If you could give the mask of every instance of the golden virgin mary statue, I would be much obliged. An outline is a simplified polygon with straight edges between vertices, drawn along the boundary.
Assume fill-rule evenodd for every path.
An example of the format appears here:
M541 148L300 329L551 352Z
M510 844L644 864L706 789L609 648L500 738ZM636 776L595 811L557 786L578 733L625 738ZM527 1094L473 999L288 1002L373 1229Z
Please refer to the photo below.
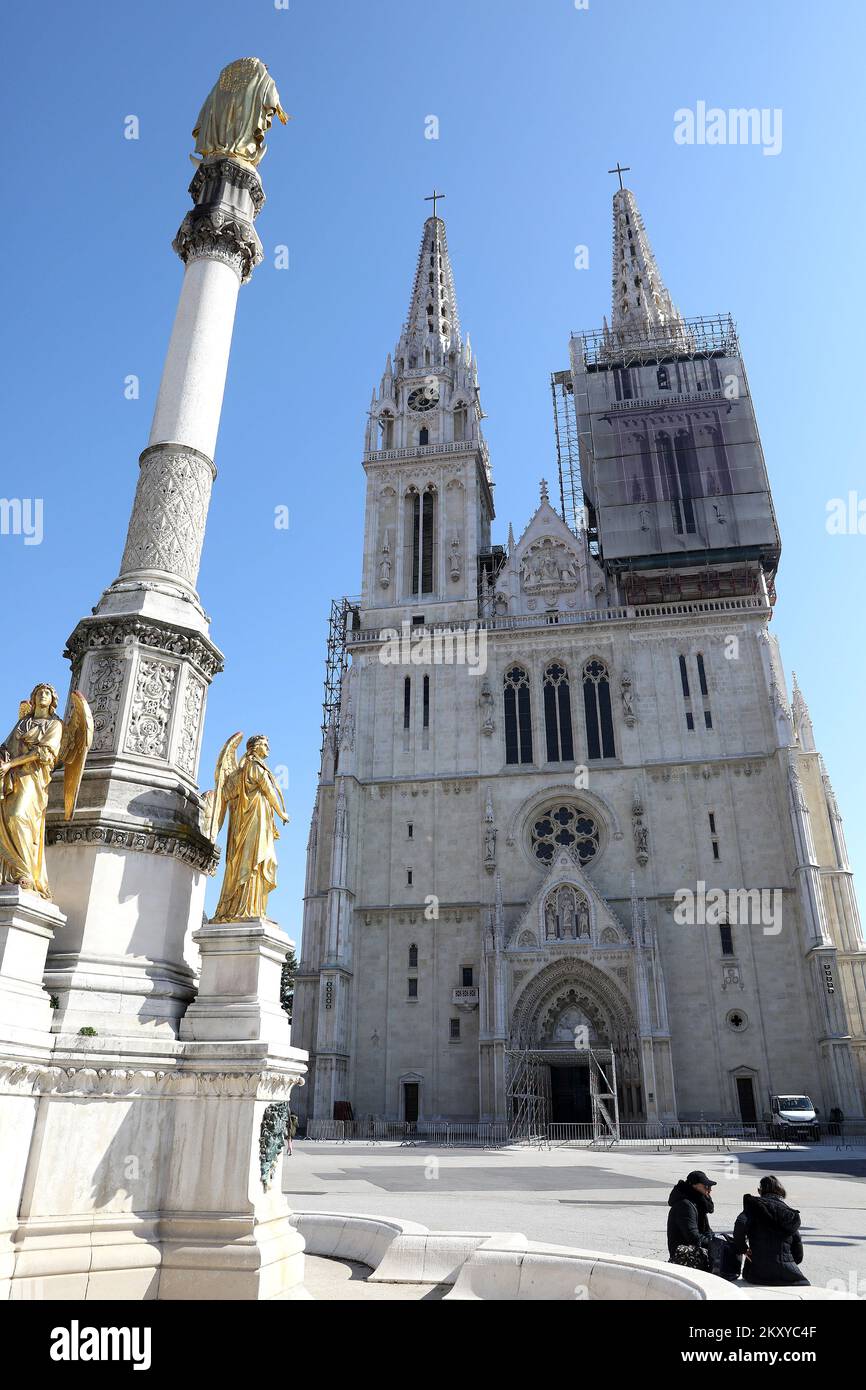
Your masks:
M227 741L217 760L214 792L210 794L210 839L215 840L228 810L229 826L222 891L212 923L225 923L266 917L268 896L277 884L275 842L279 835L275 827L275 816L287 824L288 818L282 794L265 760L270 752L266 735L257 734L247 740L246 752L238 763L236 753L243 736L237 732Z
M265 64L255 56L236 59L224 68L201 110L192 133L196 140L195 151L204 158L223 155L257 165L266 153L265 136L276 114L284 125L289 118L281 107L279 94Z
M18 721L0 749L0 883L12 883L51 898L44 865L45 818L51 775L56 765L64 765L64 814L68 821L73 815L87 755L93 740L93 721L88 703L80 691L73 692L65 724L56 715L58 694L50 684L39 684L20 706Z

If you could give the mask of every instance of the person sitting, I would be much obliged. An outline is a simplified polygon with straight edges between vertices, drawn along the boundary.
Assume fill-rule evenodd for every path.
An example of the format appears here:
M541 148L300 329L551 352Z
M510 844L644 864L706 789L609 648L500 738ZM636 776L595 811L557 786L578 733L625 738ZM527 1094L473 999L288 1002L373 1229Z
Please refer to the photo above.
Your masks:
M687 1265L694 1268L709 1270L711 1266L710 1252L714 1237L707 1217L715 1211L710 1191L715 1184L702 1170L694 1170L676 1184L669 1195L668 1204L670 1209L667 1224L667 1241L671 1263Z
M745 1255L743 1278L750 1283L763 1286L809 1284L799 1267L803 1259L803 1246L799 1233L801 1213L785 1204L786 1191L775 1176L765 1176L759 1182L758 1195L744 1194L742 1214L736 1220L734 1231L734 1247L738 1254Z

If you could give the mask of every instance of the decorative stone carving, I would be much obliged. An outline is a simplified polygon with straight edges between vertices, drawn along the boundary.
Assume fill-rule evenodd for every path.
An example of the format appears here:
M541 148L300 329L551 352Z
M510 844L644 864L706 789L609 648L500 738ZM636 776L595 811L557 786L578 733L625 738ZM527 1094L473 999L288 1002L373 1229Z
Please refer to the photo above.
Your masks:
M220 183L227 183L246 192L249 196L253 205L254 213L257 216L265 202L265 196L260 177L250 169L243 166L233 159L211 159L198 166L189 187L188 191L194 203L211 200L208 196L210 186L217 189Z
M490 737L494 732L495 728L494 713L494 698L489 681L485 676L479 696L479 703L482 715L481 731L483 735Z
M642 799L639 789L635 786L633 795L632 820L636 857L638 862L642 867L646 865L649 859L648 842L648 827L645 819Z
M230 266L238 276L242 284L247 283L253 271L263 260L263 250L261 242L251 223L233 213L218 206L209 205L195 208L186 215L172 243L172 247L185 264L192 260L203 258L218 260Z
M496 865L496 846L497 832L494 822L494 812L491 793L488 791L486 803L484 821L484 868L489 873L494 872Z
M181 732L178 744L177 759L178 766L192 778L195 776L198 747L205 690L204 683L190 673L187 680L183 704L183 716Z
M456 582L460 580L462 572L462 557L459 536L455 533L451 541L449 556L449 563L450 577L452 581Z
M208 681L223 670L223 654L206 638L163 622L157 623L134 616L82 620L69 639L64 655L72 664L74 673L79 671L85 653L91 650L137 644L189 660Z
M167 756L169 727L178 671L177 665L156 660L143 659L139 662L125 747L126 752L157 759L163 759Z
M120 1067L103 1067L95 1057L77 1065L0 1063L0 1092L24 1094L61 1094L71 1096L137 1096L141 1095L266 1097L288 1096L294 1087L304 1085L304 1079L290 1072L256 1070L229 1072L197 1072L132 1066ZM95 1051L100 1047L98 1038L92 1043Z
M576 922L577 926L577 939L590 938L590 917L588 904L585 898L580 898L578 905Z
M266 1192L270 1188L277 1166L278 1159L286 1148L290 1129L290 1112L288 1100L270 1104L266 1107L262 1120L260 1132L260 1167L262 1184Z
M199 871L213 876L219 863L220 849L200 834L133 828L118 822L109 821L103 818L97 825L67 824L48 824L46 831L46 843L51 844L99 844L146 853L152 853L176 858Z
M124 672L124 664L118 657L106 655L93 660L90 667L86 694L94 720L94 736L91 753L111 752L115 747L117 718L119 714Z
M723 972L722 989L726 990L730 987L737 987L741 990L745 989L739 965L735 964L723 965Z
M524 551L521 561L521 580L526 594L554 599L562 593L574 591L577 587L579 563L577 555L565 542L548 537L544 537L531 545Z
M381 586L386 589L390 586L392 566L390 555L390 536L387 528L384 534L382 549L382 558L379 564L379 582Z
M624 670L621 676L620 687L624 723L631 728L637 721L633 703L633 683L629 670Z
M156 445L144 451L140 458L141 470L121 567L121 579L133 574L155 571L177 577L194 592L196 584L215 469L210 459L196 450L188 448L181 451L171 445Z

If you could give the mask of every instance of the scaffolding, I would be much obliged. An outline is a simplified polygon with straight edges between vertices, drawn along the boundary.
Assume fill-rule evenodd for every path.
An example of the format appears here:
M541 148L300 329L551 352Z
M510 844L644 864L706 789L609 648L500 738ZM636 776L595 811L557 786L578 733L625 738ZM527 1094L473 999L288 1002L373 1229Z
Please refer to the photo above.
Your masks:
M552 1119L551 1090L551 1066L570 1066L587 1065L589 1069L590 1115L592 1142L615 1143L620 1137L615 1054L611 1047L510 1049L506 1054L507 1100L510 1140L517 1142L541 1142L547 1140Z
M645 334L637 334L633 331L619 334L608 328L575 333L570 336L579 343L579 352L589 369L614 365L627 366L634 362L659 364L676 359L714 356L731 357L740 355L736 327L730 314L701 316L654 328Z
M578 426L575 408L573 382L570 371L562 371L551 374L551 383L562 518L575 533L583 529L584 505L580 471Z
M336 747L339 743L339 729L340 707L343 677L348 666L347 633L349 622L358 623L357 602L345 597L332 600L329 620L321 731L322 735L320 757L324 752L329 730L333 732Z

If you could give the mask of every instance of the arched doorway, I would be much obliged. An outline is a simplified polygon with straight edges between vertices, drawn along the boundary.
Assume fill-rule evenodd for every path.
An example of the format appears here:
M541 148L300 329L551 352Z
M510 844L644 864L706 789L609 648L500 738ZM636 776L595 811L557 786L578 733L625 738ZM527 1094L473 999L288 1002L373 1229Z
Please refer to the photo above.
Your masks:
M615 1057L618 1107L621 1120L644 1119L639 1044L632 1003L624 988L612 976L585 960L561 959L546 965L529 980L514 1000L511 1023L512 1073L523 1075L523 1091L538 1091L537 1105L530 1097L528 1108L536 1110L546 1123L585 1124L592 1120L590 1051Z

